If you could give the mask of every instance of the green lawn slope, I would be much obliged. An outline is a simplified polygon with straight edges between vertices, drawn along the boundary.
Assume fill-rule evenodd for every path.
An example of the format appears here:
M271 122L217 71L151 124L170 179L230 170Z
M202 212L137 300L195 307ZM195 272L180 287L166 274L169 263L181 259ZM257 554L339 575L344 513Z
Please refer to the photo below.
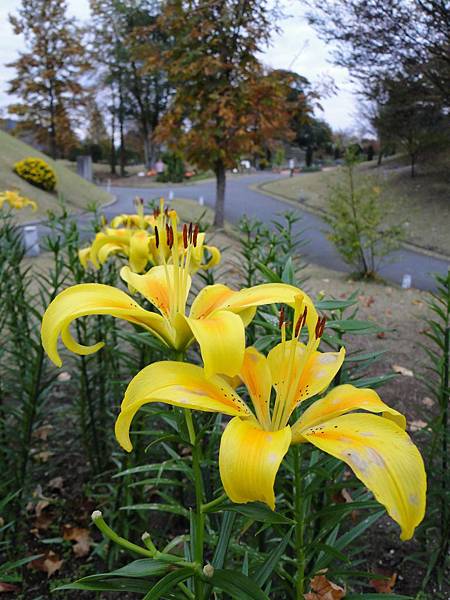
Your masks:
M53 209L57 206L58 195L62 196L70 212L79 212L86 209L89 203L105 204L112 199L111 194L81 178L72 171L61 164L52 160L47 156L5 132L0 131L0 191L9 190L18 190L25 196L36 201L39 209L34 213L28 208L17 212L17 221L22 222L31 221L45 217L48 210ZM13 167L16 162L27 157L37 157L46 161L55 171L57 178L57 190L52 193L46 192L26 182L13 172Z

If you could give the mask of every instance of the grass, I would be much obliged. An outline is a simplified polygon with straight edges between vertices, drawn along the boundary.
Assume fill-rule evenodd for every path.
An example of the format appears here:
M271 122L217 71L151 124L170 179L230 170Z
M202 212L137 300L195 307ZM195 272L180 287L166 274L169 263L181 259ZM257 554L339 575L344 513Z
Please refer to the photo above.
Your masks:
M359 169L361 173L367 173L380 178L387 190L385 201L386 205L386 221L390 224L403 222L405 229L406 241L426 249L445 254L450 256L448 225L450 221L450 174L442 159L431 164L419 166L416 178L410 178L409 168L402 157L393 157L378 169L375 163L362 163ZM264 184L260 187L266 191L297 202L309 209L317 212L326 211L328 190L339 175L339 169L332 168L321 172L309 173Z
M62 195L69 211L74 212L85 210L89 204L94 203L102 204L108 202L112 199L111 194L81 178L58 161L54 161L44 154L10 135L0 130L0 191L11 189L20 191L23 195L37 201L38 209L35 213L28 209L17 211L17 221L21 223L38 219L44 217L47 211L56 207L57 203L57 193ZM16 162L27 157L37 157L46 161L55 171L57 178L57 192L52 193L46 192L26 182L13 172L13 167Z

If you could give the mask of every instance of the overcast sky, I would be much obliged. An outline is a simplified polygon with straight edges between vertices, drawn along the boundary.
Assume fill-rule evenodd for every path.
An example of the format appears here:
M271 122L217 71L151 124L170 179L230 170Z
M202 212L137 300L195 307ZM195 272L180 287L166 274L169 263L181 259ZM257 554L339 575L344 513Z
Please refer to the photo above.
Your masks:
M330 62L330 49L317 36L304 17L305 10L301 5L300 0L284 0L287 17L280 23L282 32L275 36L272 44L263 56L264 63L277 68L289 68L305 76L320 89L321 84L331 78L337 87L337 93L331 97L322 100L323 112L316 115L326 119L334 129L348 129L354 126L356 115L356 102L348 74L344 69L336 67ZM7 82L14 74L13 69L8 69L3 65L15 59L21 47L21 37L14 35L7 17L8 13L15 12L21 4L20 0L1 0L0 19L0 110L12 102L7 93ZM89 18L88 0L68 0L70 14L84 20ZM5 110L1 112L6 116Z

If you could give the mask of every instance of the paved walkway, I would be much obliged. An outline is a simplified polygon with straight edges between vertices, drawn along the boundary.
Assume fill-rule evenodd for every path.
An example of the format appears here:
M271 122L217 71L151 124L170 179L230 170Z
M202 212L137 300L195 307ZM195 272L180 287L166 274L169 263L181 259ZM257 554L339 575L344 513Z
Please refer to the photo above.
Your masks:
M243 215L253 216L268 224L279 213L289 210L297 210L293 206L277 198L268 196L256 190L250 189L249 186L278 178L272 173L260 173L246 176L230 177L227 183L225 210L226 220L236 224ZM425 290L433 290L435 286L431 273L437 272L446 275L450 262L407 249L403 249L392 254L389 260L379 270L380 275L387 280L400 284L405 273L411 275L413 287ZM133 199L136 195L143 197L145 201L163 196L167 199L171 189L176 197L198 200L202 195L207 206L214 206L215 196L215 184L211 180L193 184L172 186L164 184L157 188L112 188L111 192L116 195L118 201L104 211L108 220L117 213L134 212ZM302 236L309 243L301 250L307 260L333 269L348 272L349 268L341 259L332 245L326 237L327 226L318 216L304 211L299 206L298 211L302 218L297 225L297 231L303 231ZM82 217L81 224L87 219Z

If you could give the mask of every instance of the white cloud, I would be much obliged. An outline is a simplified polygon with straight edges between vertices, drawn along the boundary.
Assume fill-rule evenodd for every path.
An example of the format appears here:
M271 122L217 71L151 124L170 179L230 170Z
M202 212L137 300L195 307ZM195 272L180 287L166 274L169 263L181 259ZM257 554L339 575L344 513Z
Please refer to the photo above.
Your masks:
M290 14L280 24L282 32L274 36L273 42L263 55L263 59L268 65L278 68L293 69L306 77L316 86L327 77L333 79L338 89L337 94L321 101L324 111L321 115L336 129L352 128L356 110L354 90L346 70L335 66L331 62L331 48L321 41L305 19L305 10L299 1L285 0L285 12ZM21 4L21 0L2 0L0 14L0 108L5 107L13 100L7 93L9 79L14 75L14 71L5 67L6 63L13 61L22 47L21 37L13 34L7 15L16 12ZM89 0L68 0L69 14L83 20L87 20L89 16Z

